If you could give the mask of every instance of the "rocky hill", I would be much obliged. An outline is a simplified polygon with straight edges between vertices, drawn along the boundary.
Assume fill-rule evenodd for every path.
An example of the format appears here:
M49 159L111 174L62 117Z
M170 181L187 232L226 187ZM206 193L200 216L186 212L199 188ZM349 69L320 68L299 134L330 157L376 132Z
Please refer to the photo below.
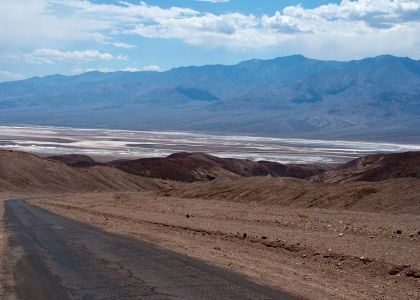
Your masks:
M61 162L57 162L39 157L28 153L12 151L8 151L0 150L0 192L36 193L34 192L46 193L69 192L97 192L120 191L135 191L154 190L166 188L169 184L158 180L131 175L112 167L106 166L92 166L88 168L72 167Z
M324 172L324 169L318 166L306 165L286 165L278 163L265 161L254 161L242 159L225 158L221 158L202 153L177 153L164 158L145 158L136 160L116 161L109 164L118 168L128 173L143 176L181 181L185 182L204 181L211 181L220 177L233 177L243 176L247 177L256 176L264 176L306 178Z
M420 178L420 152L405 152L407 153L384 154L378 154L365 156L351 161L343 165L319 175L315 176L315 180L332 183L342 182L363 181L380 181L397 178Z

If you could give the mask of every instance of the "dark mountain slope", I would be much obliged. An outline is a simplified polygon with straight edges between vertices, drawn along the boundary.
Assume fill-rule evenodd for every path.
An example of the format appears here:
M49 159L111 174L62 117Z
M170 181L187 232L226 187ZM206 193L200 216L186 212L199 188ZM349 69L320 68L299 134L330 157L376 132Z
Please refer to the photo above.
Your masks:
M100 165L100 163L97 163L95 160L88 156L79 154L68 154L66 155L62 155L50 156L46 158L50 160L62 162L69 166L89 166Z
M115 167L127 173L134 175L187 182L204 181L210 181L220 177L230 177L232 178L240 176L248 177L257 176L289 177L300 178L307 178L321 173L325 171L322 167L312 165L294 164L286 165L274 162L264 161L254 161L243 159L221 158L203 153L182 153L173 154L166 157L144 158L133 160L119 160L108 163L100 163L85 155L61 155L48 157L48 159L61 162L73 167L81 167L106 166Z
M284 165L279 163L262 161L258 162L243 159L221 158L202 153L177 153L164 158L146 158L135 160L119 161L111 162L110 165L114 166L128 173L136 175L188 182L201 181L210 181L220 177L234 177L243 176L247 177L256 176L290 177L303 178L309 177L320 173L324 171L321 167L305 165Z
M66 155L50 157L47 159L63 162L70 166L86 167L99 166L110 166L115 167L130 174L148 177L176 180L185 182L208 181L223 177L229 178L263 176L280 177L288 177L333 183L360 181L369 181L373 182L401 178L420 178L420 152L412 152L368 155L351 161L334 169L326 170L319 166L295 164L286 165L274 162L264 161L254 161L243 159L221 158L203 153L182 153L171 154L167 157L151 158L143 158L135 160L121 160L108 163L98 163L89 157L82 155Z
M381 181L390 179L411 177L420 179L420 152L405 152L407 153L383 154L378 154L362 157L354 160L335 169L326 172L315 177L315 181L322 181L331 183L359 181Z

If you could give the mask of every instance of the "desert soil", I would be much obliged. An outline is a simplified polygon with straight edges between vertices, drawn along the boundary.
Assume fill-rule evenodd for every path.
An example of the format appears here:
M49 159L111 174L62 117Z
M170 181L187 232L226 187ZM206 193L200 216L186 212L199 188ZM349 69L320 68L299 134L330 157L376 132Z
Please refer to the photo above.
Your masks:
M157 196L152 193L140 192L136 193L72 194L40 197L29 202L56 213L80 221L92 224L108 231L141 239L246 275L254 280L308 299L420 299L420 215L352 211L343 209L293 208L258 202L246 203L195 198L191 199Z

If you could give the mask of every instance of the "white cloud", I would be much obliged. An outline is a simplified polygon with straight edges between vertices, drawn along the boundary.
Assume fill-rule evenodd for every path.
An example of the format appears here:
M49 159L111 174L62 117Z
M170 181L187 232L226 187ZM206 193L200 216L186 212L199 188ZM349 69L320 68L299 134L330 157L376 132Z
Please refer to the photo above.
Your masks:
M81 74L83 73L97 71L105 73L121 71L127 72L131 72L152 71L159 71L160 67L156 65L152 65L141 68L134 67L132 66L128 66L121 68L111 68L107 67L87 68L76 68L70 71L71 74Z
M52 45L56 47L73 42L92 41L102 42L112 36L113 41L116 33L132 27L136 23L169 18L181 18L198 14L199 13L191 9L175 7L167 9L148 5L142 1L137 5L121 1L118 5L114 4L96 4L83 0L29 0L1 0L0 9L0 52L13 51L30 48L34 49ZM116 41L115 46L123 47L128 45Z
M149 5L142 1L138 4L132 4L120 0L119 5L111 4L95 4L88 1L76 0L69 1L53 0L43 0L55 4L58 8L73 9L76 16L83 18L89 18L94 17L98 20L102 20L115 24L123 25L129 23L150 20L156 20L172 18L183 18L200 14L199 12L189 8L174 7L168 8L162 8L158 6Z
M25 75L18 73L16 73L5 71L0 70L0 82L12 81L17 80L25 79L26 77Z
M134 45L129 44L125 43L119 42L116 42L112 43L113 46L117 48L131 49L137 47Z
M218 15L207 13L180 18L158 19L148 23L138 23L131 32L149 38L173 38L182 40L186 43L211 47L224 47L232 49L264 49L276 48L288 53L302 53L313 57L343 59L362 57L386 53L401 55L409 55L420 58L420 53L417 46L420 41L420 1L414 0L363 0L355 1L345 0L338 4L323 5L312 9L306 9L301 6L290 6L270 16L264 15L260 17L238 13L231 13Z
M121 71L130 72L138 72L142 70L140 69L136 68L138 67L133 67L127 66L129 67L126 67L122 69L121 70Z
M234 13L214 14L181 7L164 8L142 2L134 4L121 1L116 4L100 4L85 0L30 0L2 0L0 15L0 55L12 54L28 49L32 50L46 47L54 49L61 49L66 45L80 41L93 41L118 48L130 49L134 46L117 40L124 35L137 35L148 38L177 39L189 44L210 47L223 47L233 50L256 49L276 49L279 54L301 53L311 57L337 59L355 58L386 53L410 56L420 58L418 47L420 43L420 0L344 0L338 4L322 5L312 9L307 9L300 5L287 7L271 15L248 15L238 12ZM54 60L80 56L75 54L64 55L60 54ZM207 0L211 2L221 2L221 0ZM102 60L101 55L95 55Z
M66 13L55 9L50 1L46 0L33 0L29 1L19 0L2 0L0 12L0 51L20 51L23 49L34 49L59 44L65 44L70 42L88 40L97 40L103 38L102 30L110 30L114 25L104 20L100 20L93 18L81 18L74 12L69 11Z
M161 68L159 66L155 65L152 65L144 67L141 69L144 71L159 71Z
M57 61L71 61L75 62L97 60L102 60L107 61L119 59L122 60L126 58L122 56L116 57L109 53L103 53L96 50L72 51L62 51L55 49L48 49L44 48L42 49L38 49L34 51L30 54L25 55L26 60L30 62L37 63L43 63L52 64Z
M251 47L254 41L258 42L265 40L268 45L282 41L285 34L307 33L318 34L333 33L346 35L356 31L360 34L371 34L375 31L383 31L397 27L401 28L408 23L420 23L420 2L412 0L364 0L354 1L344 0L340 5L334 4L323 5L313 9L306 9L301 6L290 6L271 16L264 15L258 18L252 15L244 15L240 13L233 13L218 15L208 13L181 18L157 19L152 23L141 23L136 25L134 32L140 35L148 37L173 38L179 38L194 44L198 42L198 36L202 36L201 42L207 41L212 44L214 41L207 39L211 36L218 37L225 43L223 34L232 39L233 44L237 43L241 47ZM262 44L254 44L256 48Z

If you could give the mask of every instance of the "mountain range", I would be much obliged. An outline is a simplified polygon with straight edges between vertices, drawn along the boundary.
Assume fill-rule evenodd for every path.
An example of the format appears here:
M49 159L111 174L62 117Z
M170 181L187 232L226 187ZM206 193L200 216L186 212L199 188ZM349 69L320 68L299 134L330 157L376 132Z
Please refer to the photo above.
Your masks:
M54 75L41 78L37 77L19 81L0 83L0 124L22 124L143 130L179 130L307 138L418 142L420 135L420 61L407 58L384 56L344 62L315 60L298 55L265 60L252 60L233 65L215 65L177 68L164 72L114 72L110 73L90 72L75 76Z

